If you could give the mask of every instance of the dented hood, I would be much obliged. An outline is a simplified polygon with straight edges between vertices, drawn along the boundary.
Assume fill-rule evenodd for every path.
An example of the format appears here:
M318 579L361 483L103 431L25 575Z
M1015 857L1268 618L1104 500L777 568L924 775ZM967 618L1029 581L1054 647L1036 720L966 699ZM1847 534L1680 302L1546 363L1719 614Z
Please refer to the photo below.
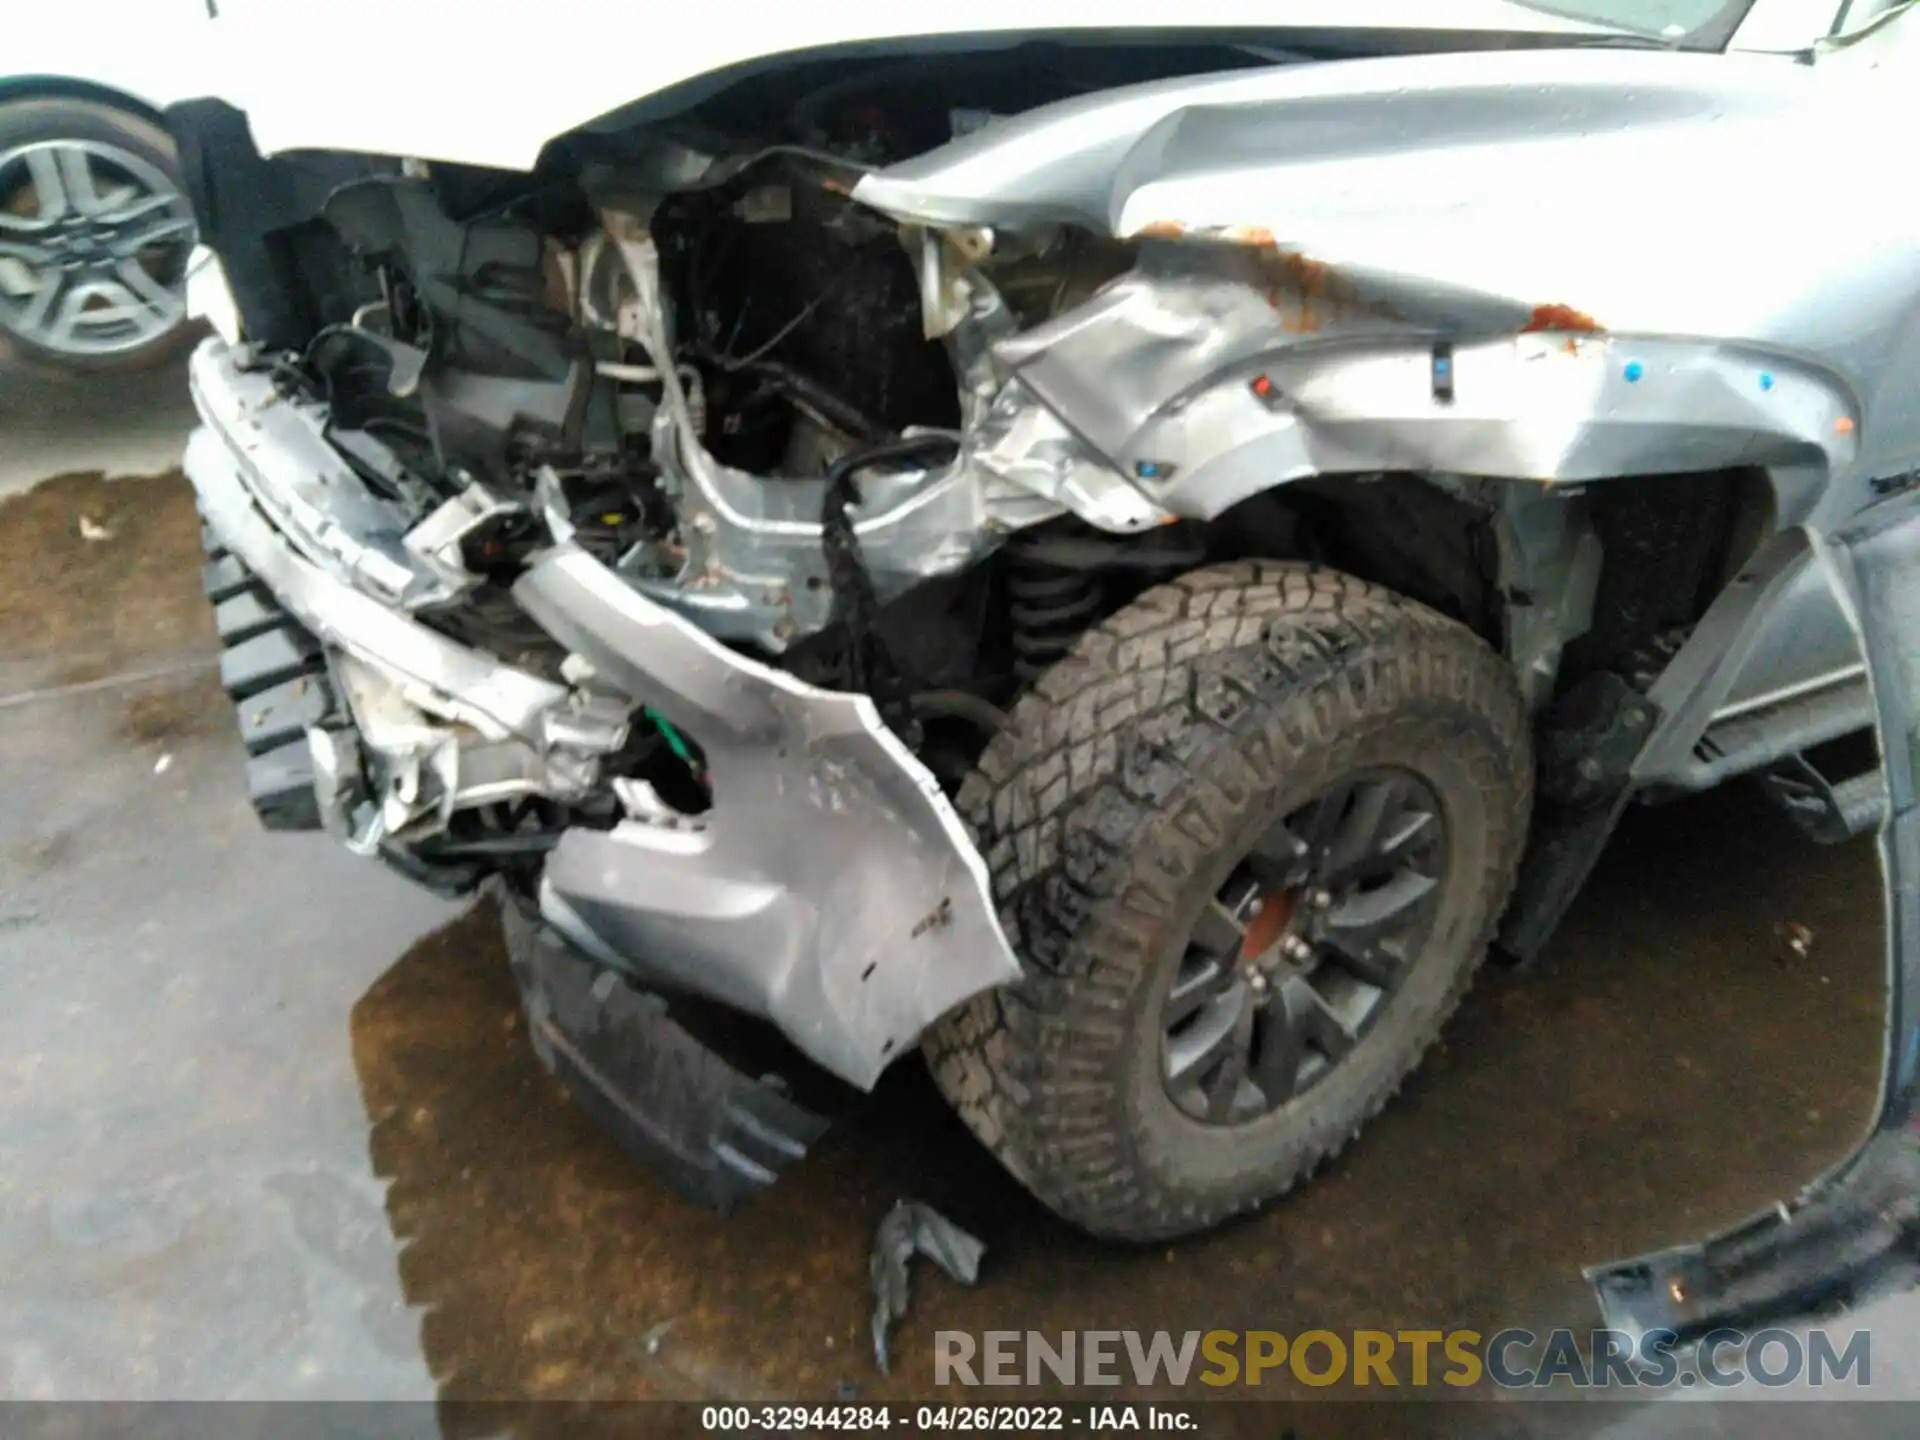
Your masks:
M758 0L708 0L694 18L620 0L493 0L482 8L454 0L333 0L323 11L278 0L218 0L218 18L204 28L221 97L247 111L261 153L319 149L402 155L510 169L531 169L546 142L622 107L651 100L665 110L776 65L861 50L889 54L982 48L1050 37L1113 36L1125 31L1222 35L1251 40L1289 30L1574 33L1609 29L1504 0L1299 0L1277 7L1268 0L1192 0L1173 15L1158 0L1113 0L1095 7L1072 0L983 0L947 9L885 5L866 0L830 6L769 6Z
M1127 237L1236 244L1268 252L1350 315L1385 316L1447 334L1547 328L1731 340L1799 352L1859 384L1886 370L1920 293L1920 205L1866 137L1904 133L1912 67L1851 65L1843 54L1809 67L1766 57L1593 49L1419 56L1275 68L1132 87L1038 109L862 180L855 197L901 219L945 226L1027 227L1057 222Z

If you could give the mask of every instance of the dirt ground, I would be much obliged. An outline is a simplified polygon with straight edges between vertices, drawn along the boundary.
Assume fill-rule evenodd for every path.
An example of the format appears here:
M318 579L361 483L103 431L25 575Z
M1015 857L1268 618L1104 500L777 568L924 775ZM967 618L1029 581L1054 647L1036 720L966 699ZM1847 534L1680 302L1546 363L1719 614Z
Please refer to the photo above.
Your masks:
M157 477L111 480L95 472L60 475L20 495L0 499L0 678L10 690L88 681L124 670L152 668L210 652L214 645L211 611L200 594L197 580L204 561L191 489L177 472Z

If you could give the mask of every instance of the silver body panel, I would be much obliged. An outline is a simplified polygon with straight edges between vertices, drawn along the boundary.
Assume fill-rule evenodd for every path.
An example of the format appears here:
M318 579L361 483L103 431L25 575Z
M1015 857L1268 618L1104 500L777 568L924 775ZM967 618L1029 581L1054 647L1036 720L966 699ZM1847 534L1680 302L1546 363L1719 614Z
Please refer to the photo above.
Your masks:
M1301 404L1271 424L1279 454L1308 447L1324 414L1332 456L1344 464L1355 443L1343 430L1367 418L1387 426L1402 462L1545 482L1736 464L1817 468L1839 485L1795 483L1780 521L1799 524L1814 499L1858 509L1864 475L1920 456L1919 355L1920 207L1906 187L1887 185L1869 136L1890 132L1910 110L1907 63L1872 69L1846 53L1806 67L1770 59L1625 52L1441 55L1293 67L1135 87L1032 111L862 180L854 195L904 220L966 226L1079 225L1177 250L1180 260L1143 256L1142 277L1020 342L1008 360L1034 375L1098 337L1125 344L1102 368L1116 397L1090 417L1111 450L1140 442L1254 361L1284 360ZM1753 228L1753 197L1776 193L1781 155L1821 154L1823 188L1836 202L1771 206ZM1427 393L1426 348L1436 337L1473 347L1446 406ZM1193 275L1195 250L1245 251L1238 277ZM1176 490L1203 485L1193 466Z
M1716 718L1731 719L1823 688L1844 688L1857 692L1861 706L1870 711L1863 661L1857 639L1823 569L1809 560L1797 564L1791 586L1782 594L1751 654L1735 679Z
M591 953L628 964L592 928L595 898L625 896L618 935L688 966L687 981L776 1022L802 1050L843 1078L865 1087L944 1010L1019 973L989 900L985 867L934 779L880 721L869 699L819 690L741 656L640 594L581 550L560 544L520 582L527 610L597 668L600 688L556 685L449 640L371 595L341 545L373 538L338 534L309 549L273 521L331 460L317 420L276 402L266 377L240 372L225 344L206 340L193 357L194 394L204 423L191 440L185 464L211 528L299 620L351 664L347 690L363 744L391 733L390 701L411 711L414 740L445 749L470 768L478 740L512 746L532 793L568 796L592 782L594 761L620 739L590 726L608 689L649 704L699 732L716 764L718 810L711 822L676 819L633 796L628 819L610 832L570 831L551 862L544 897L549 919ZM326 730L311 731L323 778L337 762ZM389 820L378 832L348 837L364 849L397 831ZM477 791L482 799L499 797L497 769ZM255 440L262 416L277 415L271 438ZM382 755L387 775L412 752ZM368 699L370 681L379 687L380 713Z
M584 950L617 965L644 956L653 974L775 1021L800 1048L844 1078L865 1087L935 1019L981 990L1016 979L1020 969L992 911L986 867L936 781L882 722L868 697L823 691L744 657L641 595L582 550L563 545L537 560L514 589L523 608L601 676L700 738L712 776L713 809L694 819L630 798L627 819L609 832L570 829L548 861L541 896L542 915Z

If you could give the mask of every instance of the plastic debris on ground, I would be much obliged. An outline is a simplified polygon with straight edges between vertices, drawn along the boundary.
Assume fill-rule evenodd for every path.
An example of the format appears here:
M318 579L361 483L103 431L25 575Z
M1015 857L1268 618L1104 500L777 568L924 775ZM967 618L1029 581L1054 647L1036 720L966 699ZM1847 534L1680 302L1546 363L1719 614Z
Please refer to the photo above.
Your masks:
M924 1203L902 1199L891 1207L879 1225L871 1251L869 1268L875 1300L872 1324L875 1358L882 1373L890 1373L888 1342L891 1327L907 1313L909 1305L909 1262L916 1254L923 1255L954 1280L969 1286L976 1283L984 1244Z

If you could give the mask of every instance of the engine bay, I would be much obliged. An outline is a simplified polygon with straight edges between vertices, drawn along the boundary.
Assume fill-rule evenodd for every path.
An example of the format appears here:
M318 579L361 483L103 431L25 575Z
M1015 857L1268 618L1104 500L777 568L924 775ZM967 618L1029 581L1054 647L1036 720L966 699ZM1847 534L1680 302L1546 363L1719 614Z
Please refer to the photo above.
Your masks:
M979 68L907 61L734 102L722 118L572 136L531 175L336 154L259 158L239 112L208 101L181 127L191 163L268 203L206 208L246 332L234 355L316 426L349 471L365 552L345 558L363 574L391 570L389 592L417 624L559 687L583 680L582 662L529 615L514 589L536 556L573 545L713 638L816 687L863 696L951 794L1005 716L1003 707L1108 605L1203 557L1197 538L1115 479L1117 524L1089 526L1061 496L1077 465L1071 438L1039 425L990 360L989 346L1071 308L1135 264L1137 248L1063 225L995 238L904 226L850 197L872 168L992 123L994 114L1117 82L1140 57L1095 54L1074 68L1001 60ZM564 781L523 759L515 782L475 784L448 759L459 747L373 733L380 709L421 717L349 662L336 662L334 681L372 759L363 802L382 815L364 843L446 890L500 870L531 879L565 830L613 826L648 804L696 817L715 804L705 738L647 708L588 769L616 786ZM325 516L299 532L315 552L340 542Z
M432 631L555 685L578 685L580 656L529 615L516 589L541 557L571 546L720 646L825 692L862 696L951 795L1014 700L1092 625L1156 583L1211 560L1273 555L1348 564L1515 648L1541 699L1576 611L1502 615L1495 570L1505 566L1512 593L1558 583L1564 506L1518 527L1541 551L1496 546L1491 495L1385 428L1315 435L1297 422L1282 364L1318 387L1366 386L1364 349L1341 372L1312 357L1323 331L1419 345L1419 407L1444 404L1431 325L1276 243L1270 230L1089 223L1099 198L1020 212L1006 224L933 217L876 198L915 158L990 151L1036 107L1115 106L1173 76L1244 99L1321 55L1309 47L1033 44L969 54L791 64L668 117L615 115L553 141L529 173L328 151L260 157L242 113L213 100L179 107L173 118L208 238L223 264L241 322L234 355L315 423L350 475L364 554L337 555ZM500 831L532 830L532 853L596 805L610 824L631 805L527 779L520 808L497 814L467 795L395 809L393 832L443 857L498 852ZM678 814L711 804L701 737L648 714L601 772L645 781ZM304 539L323 551L338 537L322 515Z
M1064 231L1000 262L1004 290L982 269L947 266L944 239L909 231L847 198L861 168L808 151L776 149L725 160L657 150L650 163L700 163L722 178L663 194L635 188L630 165L591 162L561 179L512 186L506 195L470 192L465 175L377 173L332 190L321 214L357 267L359 292L347 318L320 324L298 349L259 352L288 394L327 407L331 441L446 571L498 582L560 522L582 545L716 635L773 656L833 626L869 587L878 602L968 568L996 546L979 496L948 483L996 389L984 349L1022 322L1056 313L1132 263L1127 247ZM999 528L1009 532L1063 512L1038 496L1006 496Z

